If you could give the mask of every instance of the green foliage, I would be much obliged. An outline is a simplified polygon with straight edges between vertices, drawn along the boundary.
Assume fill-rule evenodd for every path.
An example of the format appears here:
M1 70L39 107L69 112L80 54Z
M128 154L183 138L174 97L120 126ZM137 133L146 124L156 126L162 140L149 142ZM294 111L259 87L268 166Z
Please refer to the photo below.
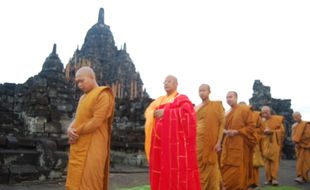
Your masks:
M275 186L277 187L271 186L267 186L269 187L263 187L262 190L303 190L301 189L296 187L288 186ZM130 188L123 188L119 190L150 190L150 186L148 185L143 185L145 186L141 186Z

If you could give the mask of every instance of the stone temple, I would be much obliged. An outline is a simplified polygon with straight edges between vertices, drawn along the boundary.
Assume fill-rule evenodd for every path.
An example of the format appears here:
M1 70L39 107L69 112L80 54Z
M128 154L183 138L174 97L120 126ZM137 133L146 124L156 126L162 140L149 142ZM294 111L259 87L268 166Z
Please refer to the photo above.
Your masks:
M89 66L93 68L96 74L97 81L101 85L109 85L112 89L116 98L127 98L131 99L140 98L146 95L143 89L143 83L138 72L137 73L135 67L126 49L126 43L120 50L116 47L112 33L109 26L104 23L104 10L102 7L99 12L98 21L87 33L82 48L75 51L73 56L67 65L65 70L67 79L71 81L74 80L75 72L82 66Z
M94 70L99 84L111 86L116 99L116 111L114 119L112 134L112 150L111 159L112 165L117 164L146 165L143 149L144 135L144 110L151 100L143 87L143 82L133 63L126 49L126 43L120 50L116 47L110 27L104 23L104 11L101 7L97 23L87 32L82 49L76 49L73 56L65 67L58 56L56 43L44 62L40 73L30 78L23 84L4 83L0 85L0 183L12 183L25 180L50 179L59 178L66 175L67 156L68 146L66 134L67 127L73 118L77 102L81 94L74 83L75 72L82 66L91 66Z

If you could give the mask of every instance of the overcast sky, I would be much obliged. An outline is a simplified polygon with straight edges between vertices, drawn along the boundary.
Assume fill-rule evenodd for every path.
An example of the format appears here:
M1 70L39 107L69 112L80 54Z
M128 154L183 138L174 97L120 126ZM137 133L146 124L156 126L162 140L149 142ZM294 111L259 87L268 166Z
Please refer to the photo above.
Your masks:
M179 78L179 92L188 95L195 105L201 102L198 96L198 86L202 83L207 83L211 85L211 99L216 100L222 100L224 107L228 109L225 98L227 91L234 90L239 93L239 100L248 102L253 92L252 87L255 79L261 80L264 85L271 86L271 93L273 98L292 99L292 108L296 111L301 111L304 120L310 120L310 76L308 67L310 62L310 1L286 0L276 1L269 0L247 1L165 0L28 0L2 0L0 4L0 21L1 27L0 44L1 58L0 83L8 82L23 83L30 77L40 72L46 57L51 53L53 44L57 43L57 52L65 67L77 46L81 47L87 32L97 21L100 6L105 9L105 22L110 26L116 45L120 48L123 43L127 42L127 50L141 76L148 93L153 99L164 94L162 83L166 75L173 74Z

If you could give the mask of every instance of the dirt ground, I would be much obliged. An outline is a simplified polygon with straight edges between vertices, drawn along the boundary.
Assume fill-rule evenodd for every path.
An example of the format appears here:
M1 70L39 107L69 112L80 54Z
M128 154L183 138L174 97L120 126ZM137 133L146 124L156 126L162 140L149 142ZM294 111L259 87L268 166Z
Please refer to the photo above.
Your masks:
M147 168L132 168L123 166L119 166L119 167L111 170L110 178L110 182L109 189L112 190L117 190L122 188L126 188L149 184L149 177ZM295 161L291 160L282 160L280 166L279 175L279 179L280 185L287 185L297 187L304 190L310 190L310 183L300 185L294 182L295 174ZM65 190L63 179L62 181L55 181L42 183L34 182L29 182L21 184L7 185L0 185L0 190L39 190L37 189L44 190ZM264 170L261 168L260 173L261 184L263 187L264 179Z

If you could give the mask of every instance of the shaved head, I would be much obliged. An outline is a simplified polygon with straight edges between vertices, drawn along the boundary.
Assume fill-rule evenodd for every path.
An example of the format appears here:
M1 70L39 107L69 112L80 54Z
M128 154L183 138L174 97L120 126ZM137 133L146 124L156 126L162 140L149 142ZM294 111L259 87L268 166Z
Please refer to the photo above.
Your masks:
M236 91L229 91L226 96L226 98L227 104L231 106L231 107L235 107L238 103L237 104L238 96L238 95Z
M263 118L268 119L271 117L271 108L268 106L263 106L261 109L261 114Z
M246 105L248 104L244 101L241 101L240 100L239 105Z
M210 92L211 92L210 87L210 85L206 84L201 84L199 88L200 89L205 89L209 91Z
M89 77L95 79L95 74L92 68L88 66L84 66L79 69L78 70L76 73L76 77L79 76L84 76Z
M81 67L76 73L75 77L75 81L78 87L79 88L85 93L87 93L99 85L97 84L95 74L93 70L93 69L87 66L83 66L85 67Z
M299 122L301 121L302 116L300 112L297 111L292 114L294 121Z
M164 88L168 95L172 94L173 93L177 90L178 82L177 78L176 77L172 75L168 75L165 79L164 84Z
M271 108L268 106L263 106L261 109L261 111L270 112L271 114Z
M169 75L164 79L166 80L170 80L177 84L178 84L178 82L177 78L173 75Z
M207 84L201 84L199 88L199 95L201 99L203 102L207 102L209 99L209 94L211 93L210 88L211 87Z
M297 111L293 113L293 116L301 116L301 113Z

